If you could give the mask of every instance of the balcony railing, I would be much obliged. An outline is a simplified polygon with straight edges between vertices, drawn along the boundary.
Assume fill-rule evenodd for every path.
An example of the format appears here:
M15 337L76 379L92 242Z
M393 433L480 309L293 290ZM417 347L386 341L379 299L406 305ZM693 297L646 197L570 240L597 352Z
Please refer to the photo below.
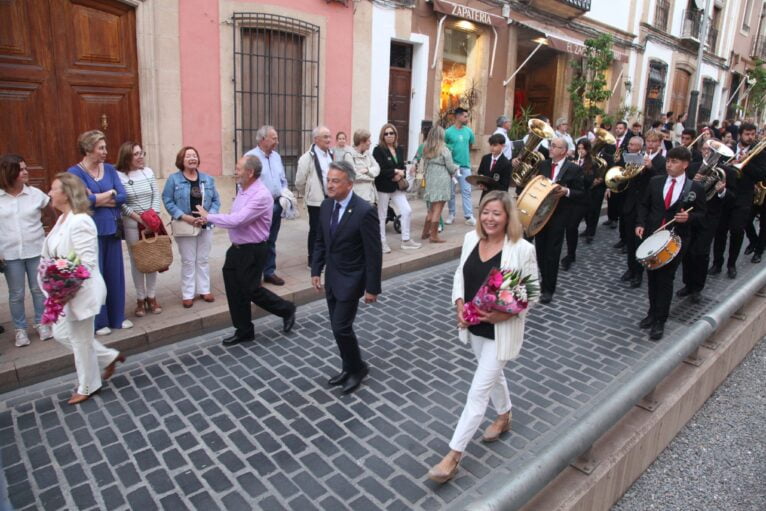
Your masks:
M558 0L563 3L576 8L580 9L584 11L590 11L591 5L591 0Z
M670 5L668 0L657 0L655 9L654 24L653 26L657 29L662 31L667 32L667 28L669 15Z
M715 53L716 49L717 41L719 33L718 29L709 26L707 30L707 34L706 41L708 51ZM710 23L713 20L709 20Z
M685 10L682 17L683 23L681 35L683 39L692 39L699 42L702 22L702 11L696 10Z
M751 50L751 56L766 61L766 36L760 36L753 39L753 42Z
M583 15L591 9L591 0L522 0L522 2L540 11L569 19L575 18Z

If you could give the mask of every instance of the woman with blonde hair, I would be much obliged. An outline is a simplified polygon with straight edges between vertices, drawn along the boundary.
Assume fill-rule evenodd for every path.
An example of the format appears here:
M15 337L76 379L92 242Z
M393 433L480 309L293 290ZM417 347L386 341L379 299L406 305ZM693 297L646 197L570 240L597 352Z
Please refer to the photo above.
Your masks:
M442 211L445 204L451 197L452 179L459 168L453 161L451 152L445 143L445 130L437 124L429 132L424 143L423 152L423 163L425 171L425 192L423 198L429 206L426 219L421 238L426 239L433 243L441 243L445 241L438 236L438 230Z
M375 178L380 174L380 168L377 162L372 156L370 149L371 145L371 133L365 129L355 130L353 137L353 142L354 146L346 152L343 158L347 162L353 165L356 175L353 188L354 193L373 205L377 204L377 194L375 186Z
M82 286L64 307L64 315L54 324L53 333L55 339L73 352L78 381L78 385L68 404L78 404L88 399L101 388L102 382L113 375L117 362L125 362L125 357L116 350L105 347L94 338L94 321L106 300L107 288L99 270L99 244L97 227L91 215L91 202L88 191L82 181L70 173L60 173L54 179L49 194L53 207L62 214L43 243L42 254L43 258L64 258L74 254L90 272L90 277L84 281ZM103 375L99 374L99 366L104 368Z
M515 203L506 192L493 191L486 194L479 206L479 220L475 230L466 233L459 264L454 276L452 301L455 305L460 339L463 343L470 342L478 363L467 397L466 404L449 445L451 450L427 475L432 480L442 484L455 476L463 453L481 423L490 400L498 415L484 433L482 441L489 442L497 440L501 434L511 429L511 401L503 370L506 362L517 357L522 346L527 310L515 315L498 311L478 313L481 323L469 326L464 317L464 303L471 301L493 268L517 270L539 282L537 264L534 246L523 238L521 224ZM535 299L531 297L529 307Z

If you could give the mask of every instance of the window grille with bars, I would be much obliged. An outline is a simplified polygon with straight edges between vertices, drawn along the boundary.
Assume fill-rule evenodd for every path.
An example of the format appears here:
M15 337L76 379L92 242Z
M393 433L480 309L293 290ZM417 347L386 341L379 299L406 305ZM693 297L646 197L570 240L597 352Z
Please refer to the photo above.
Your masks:
M670 5L668 0L657 0L655 6L654 27L659 30L667 32L668 27L667 26L669 17Z
M660 119L662 112L667 74L667 65L658 61L650 61L649 73L645 103L645 118L648 123Z
M255 133L261 125L273 125L280 139L277 150L282 158L288 182L293 184L298 159L307 149L311 142L311 131L319 122L319 82L320 30L318 26L297 19L265 13L233 13L234 101L234 132L235 158L256 146Z
M707 78L704 78L702 85L702 89L700 97L700 103L698 117L698 122L703 123L711 122L711 116L716 83L715 81Z

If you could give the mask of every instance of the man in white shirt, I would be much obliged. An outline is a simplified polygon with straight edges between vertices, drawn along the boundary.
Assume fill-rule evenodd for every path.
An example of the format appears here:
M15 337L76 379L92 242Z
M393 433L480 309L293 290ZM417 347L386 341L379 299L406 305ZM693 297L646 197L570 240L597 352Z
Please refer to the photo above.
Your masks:
M274 127L266 125L258 129L256 133L256 140L257 146L246 153L245 156L255 156L261 161L262 167L261 179L263 183L269 190L274 201L272 218L268 242L269 251L263 273L263 281L279 286L284 285L285 281L276 274L276 242L281 225L282 209L279 199L283 191L288 185L281 157L275 150L278 144L278 134Z
M329 164L333 162L333 152L329 149L332 138L330 130L325 126L317 126L312 132L314 142L306 153L298 160L295 185L298 192L303 195L303 199L309 213L309 231L307 243L308 247L308 266L311 265L313 251L318 229L320 228L319 221L320 206L327 196L327 176Z
M496 125L497 127L493 134L502 134L505 140L503 151L503 154L509 161L512 160L512 143L507 134L511 126L511 121L507 116L503 115L497 118Z
M571 135L568 132L569 127L568 120L562 116L561 118L557 119L555 130L555 136L565 140L567 144L567 156L572 157L575 152L575 145Z

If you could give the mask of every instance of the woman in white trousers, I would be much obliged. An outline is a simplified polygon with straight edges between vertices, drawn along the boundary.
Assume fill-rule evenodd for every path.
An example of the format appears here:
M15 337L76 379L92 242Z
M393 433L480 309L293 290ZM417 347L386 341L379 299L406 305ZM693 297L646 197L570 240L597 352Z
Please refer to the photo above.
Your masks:
M62 213L57 222L45 240L42 253L42 258L62 258L74 253L88 269L90 274L76 294L65 306L63 316L54 324L53 333L55 339L73 352L78 381L78 386L68 403L77 404L86 400L101 388L102 382L112 375L118 362L125 362L125 357L116 350L105 347L94 338L94 320L106 299L106 287L98 266L98 236L96 226L90 215L90 207L85 186L77 176L67 173L61 173L56 176L49 193L53 207ZM103 376L99 371L104 368Z
M442 484L455 476L462 455L483 420L490 399L497 413L496 419L486 430L482 439L486 443L497 440L502 433L511 430L511 400L503 370L507 361L517 358L523 341L525 317L529 308L517 315L497 311L479 314L480 324L471 326L466 323L463 313L464 304L472 299L485 280L490 270L494 268L517 270L539 282L537 263L534 246L522 238L522 228L515 204L506 192L492 191L484 197L479 207L479 220L475 231L466 233L459 265L454 276L452 300L456 307L460 341L470 342L478 363L467 397L466 404L449 445L451 451L428 472L428 478Z

